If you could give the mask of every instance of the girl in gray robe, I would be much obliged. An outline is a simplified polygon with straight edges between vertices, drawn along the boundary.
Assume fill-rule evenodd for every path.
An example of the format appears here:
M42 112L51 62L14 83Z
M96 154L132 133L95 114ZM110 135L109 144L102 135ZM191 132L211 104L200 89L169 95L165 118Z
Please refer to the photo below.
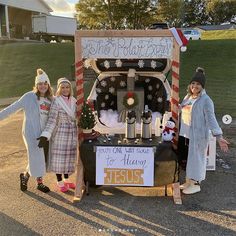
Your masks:
M204 89L205 85L205 76L204 69L200 68L197 68L196 72L192 79L188 88L188 94L183 100L181 104L181 116L178 151L179 155L183 159L187 159L186 174L186 183L180 186L184 194L191 194L195 193L200 192L200 182L205 179L206 171L206 158L207 148L209 141L209 129L218 141L220 148L224 151L228 150L228 143L222 136L222 131L217 122L214 112L214 106L212 101ZM183 155L187 155L184 158Z
M20 110L24 110L24 118L22 130L23 139L27 150L28 164L25 172L20 174L20 187L22 191L27 191L27 183L30 176L36 177L37 183L37 189L43 192L48 192L51 190L43 184L42 177L46 172L46 166L45 161L48 154L48 142L44 149L38 147L38 139L47 122L49 112L52 99L52 90L49 79L47 75L42 69L37 69L37 75L35 79L35 86L33 89L33 91L25 93L22 97L11 105L0 111L0 121L6 118L10 115Z

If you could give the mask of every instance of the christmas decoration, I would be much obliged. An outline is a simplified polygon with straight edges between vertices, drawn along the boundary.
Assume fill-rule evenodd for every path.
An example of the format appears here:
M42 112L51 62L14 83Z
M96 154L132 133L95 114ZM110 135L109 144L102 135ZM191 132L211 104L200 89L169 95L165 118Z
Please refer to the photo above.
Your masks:
M166 68L167 64L167 59L162 58L153 60L154 59L115 59L105 58L101 59L97 58L99 59L91 59L91 65L92 67L96 72L98 69L99 73L104 71L108 72L109 71L113 72L116 71L129 71L129 69L135 69L136 71L140 71L161 72Z
M157 66L157 65L156 61L152 60L151 62L151 66L154 70Z
M110 87L109 90L110 93L114 93L115 92L115 88L114 87Z
M96 88L96 92L99 93L103 92L102 91L101 88Z
M138 63L139 68L143 68L144 66L144 61L143 60L139 60Z
M176 129L175 126L175 124L173 120L171 119L167 121L163 130L162 135L162 140L166 142L171 141L172 141L173 137L174 139Z
M107 86L107 82L103 80L101 83L101 86L106 87Z
M85 130L88 129L92 129L95 125L96 124L95 117L88 103L84 102L81 113L78 125L79 127Z
M119 58L118 61L117 59L115 63L117 67L121 67L122 66L122 62Z
M110 67L110 62L106 60L105 62L104 60L104 67L107 69L111 68Z
M152 100L152 95L150 94L148 94L147 97L148 100Z
M184 35L180 29L172 28L170 30L172 33L175 39L180 47L181 52L185 52L187 49L188 40L187 39Z
M123 98L128 91L134 91L127 88L126 84L127 84L127 75L122 75L114 77L116 76L107 77L103 79L96 86L96 93L97 107L98 111L103 110L107 110L111 109L113 110L117 110L117 91L121 89L125 89L126 91L121 97L120 104L123 105ZM165 112L165 110L170 105L166 102L167 96L165 89L162 83L159 79L147 76L138 76L138 80L134 82L137 88L143 88L145 92L144 97L144 103L148 105L148 106L153 112L157 111L161 113ZM163 99L157 102L157 100L160 96ZM152 88L152 90L148 90L150 85ZM141 100L139 99L138 105L140 105ZM110 95L109 96L108 100L106 95ZM104 88L104 81L106 86ZM113 81L115 77L115 81Z
M126 86L126 82L125 81L121 81L120 84L121 87L125 87Z
M130 109L136 106L137 104L138 106L138 97L136 93L132 92L126 92L128 93L124 96L123 101L123 105L128 109Z
M91 64L91 60L87 59L84 61L84 67L88 69L91 65L90 62Z

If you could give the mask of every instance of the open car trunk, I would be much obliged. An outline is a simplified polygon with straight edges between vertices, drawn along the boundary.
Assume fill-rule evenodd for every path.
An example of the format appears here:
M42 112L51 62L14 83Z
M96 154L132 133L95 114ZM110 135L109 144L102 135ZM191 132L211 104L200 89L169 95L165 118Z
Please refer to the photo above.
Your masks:
M110 134L115 133L125 133L125 121L126 113L129 109L124 104L124 98L127 92L131 91L137 95L137 102L136 106L132 108L136 113L136 129L139 134L141 130L140 118L145 106L152 111L152 134L155 130L155 121L157 117L163 118L163 115L168 113L170 117L170 100L171 88L166 76L170 69L170 59L121 59L117 60L113 59L101 59L97 60L93 59L84 63L89 63L92 67L99 75L92 88L88 98L89 101L93 101L96 115L97 123L94 129L102 133L106 133ZM130 69L133 73L130 78Z

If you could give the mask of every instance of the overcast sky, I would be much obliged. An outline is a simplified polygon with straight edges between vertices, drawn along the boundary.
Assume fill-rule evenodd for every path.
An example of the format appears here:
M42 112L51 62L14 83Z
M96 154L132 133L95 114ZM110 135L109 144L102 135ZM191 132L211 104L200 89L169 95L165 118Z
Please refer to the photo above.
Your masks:
M73 17L75 10L74 5L80 0L44 0L52 9L53 10L52 14L54 15L58 15L63 16Z

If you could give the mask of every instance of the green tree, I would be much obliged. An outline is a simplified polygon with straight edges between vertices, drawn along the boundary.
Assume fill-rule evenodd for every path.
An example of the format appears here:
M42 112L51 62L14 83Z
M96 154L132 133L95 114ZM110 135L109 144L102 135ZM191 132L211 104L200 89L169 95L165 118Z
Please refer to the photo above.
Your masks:
M183 6L182 23L183 26L193 26L205 24L209 22L209 17L206 10L206 4L207 4L206 0L184 0Z
M183 4L183 0L159 0L158 3L157 7L157 11L156 20L160 22L164 22L169 23L170 26L177 27L181 26L182 21L182 16L183 12L182 10Z
M210 22L214 24L219 24L224 22L229 21L234 17L236 16L236 1L234 0L207 0L207 13L208 13L210 18Z
M96 124L95 117L88 103L84 102L82 109L82 111L80 117L79 122L78 124L80 128L85 129L90 129L94 128L95 124Z
M155 21L157 8L157 2L159 1L151 0L135 0L133 1L131 0L126 1L129 2L129 8L127 14L127 24L128 28L137 29L143 29L151 25Z
M157 0L80 0L76 5L77 16L81 28L94 29L124 29L128 28L133 29L140 29L145 28L154 22L155 16L156 14Z
M105 9L105 5L104 7L103 1L93 0L80 0L76 5L77 16L79 23L79 27L81 28L92 29L96 29L107 28L109 24L108 18Z

